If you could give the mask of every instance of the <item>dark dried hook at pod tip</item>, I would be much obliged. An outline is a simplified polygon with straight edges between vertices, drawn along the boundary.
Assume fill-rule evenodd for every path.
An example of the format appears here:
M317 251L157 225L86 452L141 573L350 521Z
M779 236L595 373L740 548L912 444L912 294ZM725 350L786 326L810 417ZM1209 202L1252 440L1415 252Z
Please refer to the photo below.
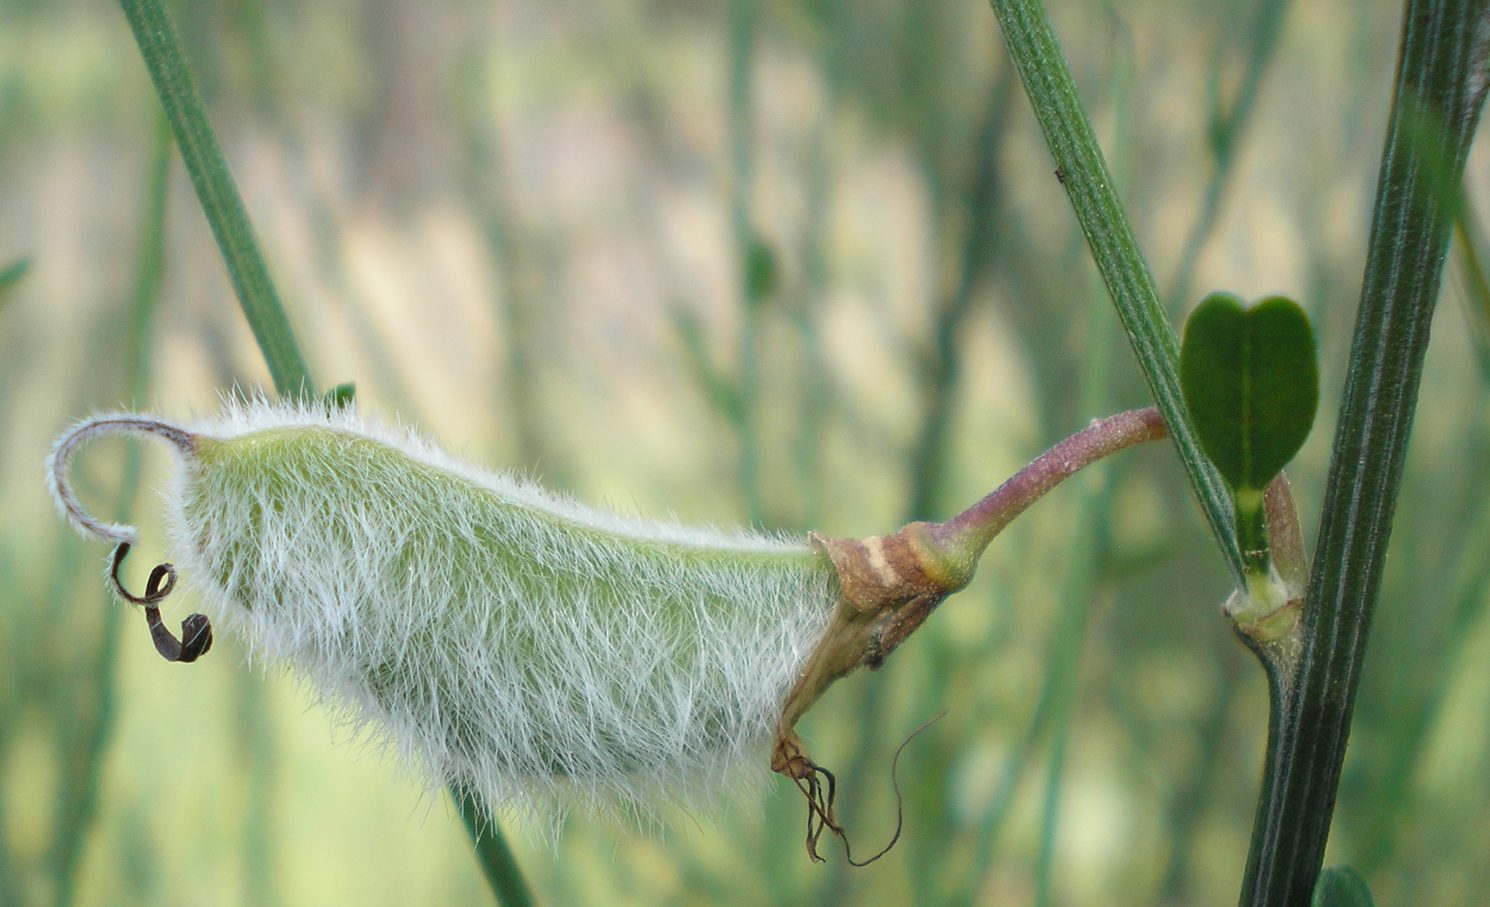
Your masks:
M143 597L134 595L123 586L119 573L122 563L130 548L130 543L124 542L115 547L110 575L117 593L128 602L144 606L147 624L157 651L166 661L186 663L193 662L210 649L213 639L210 622L206 616L198 613L189 615L182 623L182 636L178 640L165 624L156 605L173 591L178 576L173 565L168 563L159 564L152 569Z

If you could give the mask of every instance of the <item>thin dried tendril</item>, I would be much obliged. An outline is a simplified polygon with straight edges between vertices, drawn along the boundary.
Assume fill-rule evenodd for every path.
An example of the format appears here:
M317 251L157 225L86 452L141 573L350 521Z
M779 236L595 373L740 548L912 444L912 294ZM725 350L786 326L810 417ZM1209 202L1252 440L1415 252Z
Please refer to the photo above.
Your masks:
M861 861L854 858L848 836L837 819L834 810L837 791L836 776L829 770L809 760L800 776L794 776L793 781L808 803L806 849L813 862L825 862L816 849L823 831L830 831L842 841L847 862L854 867L868 866L884 856L896 846L903 830L903 797L898 785L897 773L900 756L911 741L947 713L943 712L928 720L910 734L898 747L892 760L891 771L892 788L895 794L897 814L895 831L886 845L872 856Z

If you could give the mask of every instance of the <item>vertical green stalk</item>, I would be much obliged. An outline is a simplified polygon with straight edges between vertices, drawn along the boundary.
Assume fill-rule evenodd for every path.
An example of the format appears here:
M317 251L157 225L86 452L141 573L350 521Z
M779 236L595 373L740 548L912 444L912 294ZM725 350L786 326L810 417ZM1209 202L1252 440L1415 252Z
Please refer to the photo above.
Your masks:
M159 0L120 0L171 126L200 203L215 235L240 303L281 396L313 395L315 387L266 265L181 48L180 41ZM480 830L461 791L450 789L476 846L482 868L498 901L508 907L533 903L526 884L495 820Z
M1020 777L1049 725L1053 725L1051 751L1047 767L1040 856L1036 873L1037 898L1048 899L1054 867L1053 855L1064 754L1070 731L1071 710L1061 701L1076 679L1067 679L1080 663L1063 663L1062 650L1069 650L1064 627L1075 623L1068 613L1076 608L1088 613L1105 547L1105 530L1110 508L1112 482L1104 478L1094 483L1090 478L1081 485L1074 524L1083 528L1075 541L1067 587L1063 592L1064 607L1042 663L1047 665L1028 727L1007 760L972 848L976 860L982 862L963 889L965 901L990 884L995 870L994 842L1013 804ZM1127 40L1117 42L1113 68L1107 77L1114 103L1115 147L1112 169L1120 185L1128 183L1132 159L1123 153L1130 144L1134 122L1130 103L1134 85L1133 49ZM1099 318L1100 308L1089 308L1088 324L1091 341L1081 358L1083 366L1080 412L1091 413L1107 411L1109 404L1107 386L1115 340ZM1098 291L1094 285L1090 291L1095 302ZM1085 619L1078 628L1085 634Z
M1052 156L1059 179L1069 197L1094 260L1113 301L1156 404L1166 424L1212 532L1238 583L1243 582L1242 558L1233 527L1230 499L1224 482L1201 451L1187 412L1178 378L1178 340L1161 307L1154 281L1127 219L1088 118L1078 99L1071 73L1040 0L990 0Z
M1322 863L1371 619L1379 589L1417 396L1462 170L1484 100L1490 0L1407 0L1396 86L1380 172L1364 280L1302 626L1303 651L1295 677L1269 670L1273 706L1264 779L1241 898L1243 905L1307 904Z
M823 114L814 125L804 172L804 220L799 251L803 280L800 289L792 294L790 315L801 353L798 365L801 380L793 407L793 432L791 440L791 462L794 469L791 528L820 526L825 503L826 427L835 411L821 321L832 289L833 269L831 232L835 203L835 177L842 159L838 110L846 95L847 43L842 35L854 13L846 0L829 0L823 7L825 41L818 58L819 76L824 91ZM785 797L771 797L767 802L762 841L753 848L766 857L760 869L769 881L775 903L785 907L804 896L801 854L779 846L773 831L798 821L800 803Z
M972 171L966 175L967 203L971 208L969 221L963 229L960 268L954 285L943 294L933 326L932 352L924 366L922 421L911 452L911 492L906 520L925 519L938 515L938 495L942 487L949 433L963 366L959 345L963 327L972 313L979 283L992 268L1000 247L997 237L1003 212L1000 161L1012 93L1011 80L1006 72L990 94L986 115L978 133ZM943 223L951 219L943 216L938 220Z
M1452 685L1449 679L1479 672L1480 666L1470 661L1478 638L1476 628L1490 604L1490 496L1484 496L1473 518L1464 521L1463 546L1458 550L1453 568L1439 572L1423 599L1443 602L1445 619L1430 628L1435 669L1418 673L1423 690L1413 691L1406 720L1395 726L1392 740L1384 742L1386 752L1380 761L1387 767L1378 777L1383 781L1369 807L1374 819L1365 825L1365 834L1357 834L1353 867L1368 875L1385 866L1403 841L1412 837L1411 809L1424 807L1424 786L1420 782L1437 724L1453 718L1447 716Z
M1037 905L1052 904L1058 822L1066 759L1080 692L1081 659L1098 588L1101 564L1107 546L1112 484L1107 467L1099 467L1082 477L1072 526L1080 527L1072 546L1070 564L1062 593L1063 603L1051 647L1050 667L1044 684L1049 693L1052 740L1047 762L1045 795L1042 802L1042 834L1035 875ZM1087 319L1091 339L1083 357L1081 406L1085 413L1107 412L1111 406L1108 392L1115 342L1111 332L1103 329L1098 308L1093 306ZM1118 55L1113 76L1117 148L1113 160L1113 171L1120 184L1129 184L1132 156L1126 152L1132 135L1133 118L1129 100L1132 87L1132 66L1126 55ZM1094 299L1099 292L1094 285L1088 292Z
M824 9L827 35L820 62L825 114L816 125L806 169L806 198L801 255L804 282L793 315L803 355L803 385L800 393L792 460L798 470L796 523L807 526L818 525L823 503L824 435L825 414L829 411L829 372L821 335L821 314L831 289L830 236L834 181L841 157L838 138L839 122L834 113L845 96L847 43L843 34L854 13L846 0L829 0Z
M1198 751L1190 767L1180 776L1172 779L1172 792L1165 800L1165 868L1153 902L1163 904L1193 903L1201 895L1195 883L1196 841L1201 825L1209 816L1208 809L1214 796L1214 780L1221 775L1231 751L1232 737L1228 732L1229 722L1242 698L1244 672L1251 664L1237 653L1228 653L1220 662L1216 676L1211 685L1212 695L1202 718L1192 723Z
M73 903L78 868L84 839L96 815L102 781L104 761L114 728L118 640L126 609L109 594L104 610L93 679L96 695L96 714L81 736L82 759L60 800L61 810L53 847L54 875L57 881L56 903L61 907ZM123 342L123 358L128 399L138 402L145 396L149 385L149 351L164 270L165 223L171 141L163 121L155 129L158 136L148 170L135 278ZM127 521L138 490L142 468L140 450L134 444L128 448L114 512Z
M11 292L22 280L30 270L31 264L29 259L23 258L0 267L0 307L11 299Z

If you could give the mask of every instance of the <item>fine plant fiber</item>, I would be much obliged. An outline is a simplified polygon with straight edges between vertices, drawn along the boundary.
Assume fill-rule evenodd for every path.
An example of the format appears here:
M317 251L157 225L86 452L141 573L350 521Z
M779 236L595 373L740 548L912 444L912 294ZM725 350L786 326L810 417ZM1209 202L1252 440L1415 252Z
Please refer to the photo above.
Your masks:
M570 806L615 820L651 824L665 802L706 809L724 794L759 786L786 693L824 630L839 591L830 562L803 542L756 533L703 530L621 516L549 494L532 483L463 466L405 430L389 428L348 410L255 401L231 403L221 418L192 427L181 475L167 506L174 558L221 625L243 639L252 657L291 668L356 732L380 739L435 781L477 795L490 809L532 812L558 820ZM115 416L92 419L73 433L101 433Z

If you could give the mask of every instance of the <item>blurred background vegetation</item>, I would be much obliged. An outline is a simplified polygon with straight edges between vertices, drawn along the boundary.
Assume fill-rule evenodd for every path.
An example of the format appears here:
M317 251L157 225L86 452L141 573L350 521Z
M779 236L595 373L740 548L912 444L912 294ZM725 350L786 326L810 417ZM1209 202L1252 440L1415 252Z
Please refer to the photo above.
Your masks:
M324 384L354 379L362 408L409 421L473 461L525 471L584 500L691 521L863 536L955 512L1091 417L1148 402L984 4L619 0L603 3L232 2L174 6L193 65L313 371ZM73 0L6 0L0 8L0 421L0 904L477 904L489 897L459 821L442 793L335 728L284 675L260 672L227 637L203 662L183 668L155 656L140 619L104 594L101 545L81 541L53 514L40 469L51 440L72 418L114 406L203 415L233 388L267 388L268 378L180 164L165 144L154 93L117 7ZM1158 444L1123 456L1046 498L993 545L975 585L950 601L880 672L840 682L802 726L815 756L842 778L841 815L869 853L895 823L888 762L902 737L945 708L900 760L906 827L898 849L868 869L807 862L802 801L783 780L764 798L645 835L573 818L552 849L519 818L507 826L539 900L555 904L1217 904L1234 902L1246 853L1266 727L1263 679L1218 612L1229 582L1171 452ZM1207 290L1294 294L1317 319L1324 376L1320 424L1290 472L1312 534L1357 293L1397 37L1397 4L1141 1L1053 5L1052 14L1170 308L1177 318ZM1328 859L1361 869L1381 903L1474 904L1490 886L1490 618L1486 301L1462 261L1451 260ZM155 496L170 464L157 450L104 441L79 461L79 488L100 512L137 515L145 536L135 573L164 557ZM1472 211L1490 205L1483 147L1467 170Z

